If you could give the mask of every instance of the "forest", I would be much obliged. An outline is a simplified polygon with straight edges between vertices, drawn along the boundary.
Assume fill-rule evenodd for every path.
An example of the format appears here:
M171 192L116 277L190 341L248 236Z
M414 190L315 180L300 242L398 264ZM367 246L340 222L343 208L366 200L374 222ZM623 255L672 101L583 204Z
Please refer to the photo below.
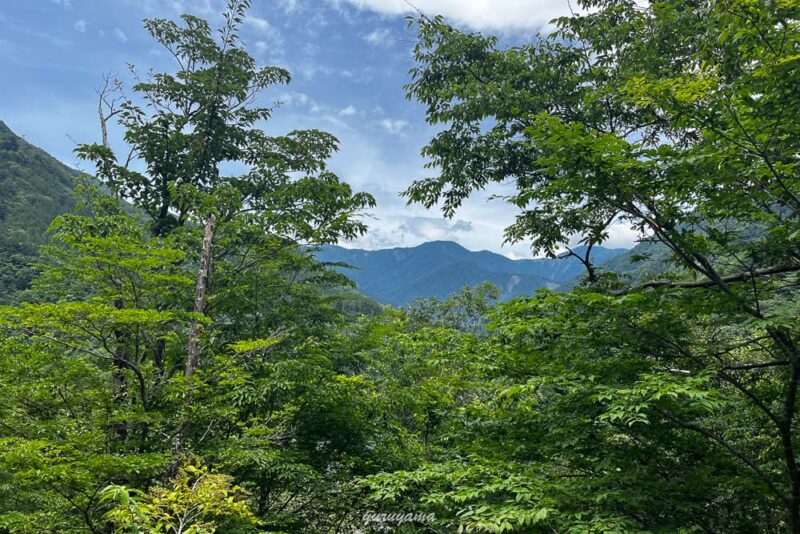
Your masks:
M406 201L452 218L462 204L494 183L511 186L501 201L517 216L505 233L507 242L529 242L536 256L571 256L584 267L581 281L568 289L536 291L501 303L498 288L486 283L405 306L380 306L358 295L339 263L316 260L314 250L363 235L376 200L328 168L340 142L321 128L277 133L263 126L281 109L261 106L260 93L292 82L286 68L259 65L240 36L250 1L230 0L220 28L195 15L144 21L149 36L175 61L172 72L139 70L135 84L100 93L101 142L77 145L76 154L92 171L74 177L76 200L49 224L46 243L35 252L27 241L1 259L0 354L0 533L481 533L800 533L800 298L800 2L792 0L578 0L575 11L519 46L505 46L497 36L463 29L430 12L409 17L414 63L404 90L437 129L422 149L431 177L417 179L403 194ZM591 250L603 246L615 225L627 225L641 237L634 264L658 266L615 273L593 262ZM106 128L122 130L129 152L119 154L106 140Z

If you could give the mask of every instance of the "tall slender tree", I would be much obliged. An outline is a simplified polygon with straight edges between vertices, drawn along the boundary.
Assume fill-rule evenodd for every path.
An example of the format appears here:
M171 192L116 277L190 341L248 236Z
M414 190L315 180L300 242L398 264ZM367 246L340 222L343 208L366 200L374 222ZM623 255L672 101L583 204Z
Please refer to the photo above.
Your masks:
M199 319L192 322L187 339L186 376L191 378L199 365L202 316L206 312L209 284L215 258L214 241L226 225L258 227L265 235L292 243L319 244L356 236L367 228L353 216L374 204L372 197L363 193L353 194L348 186L326 169L325 161L337 148L336 138L319 130L294 131L282 137L267 136L258 126L270 117L272 109L257 104L260 92L275 84L289 83L289 73L280 67L258 67L240 41L239 30L250 3L246 0L231 0L224 15L225 22L215 35L206 21L190 15L183 15L183 25L164 19L146 20L147 31L176 59L176 73L151 73L144 81L138 77L132 91L141 98L120 103L120 121L130 152L125 162L121 164L108 144L79 146L78 155L97 164L97 178L150 216L153 235L164 235L190 221L202 229L193 308ZM221 169L234 163L250 169L241 176L224 176ZM144 165L146 172L130 170L137 161Z

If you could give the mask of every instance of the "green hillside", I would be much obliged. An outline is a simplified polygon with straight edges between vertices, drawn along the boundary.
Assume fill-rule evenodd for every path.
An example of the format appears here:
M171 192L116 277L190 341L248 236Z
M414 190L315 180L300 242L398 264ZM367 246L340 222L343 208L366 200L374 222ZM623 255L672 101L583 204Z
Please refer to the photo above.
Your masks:
M36 258L37 250L49 225L56 216L74 208L73 184L78 172L66 166L42 150L13 133L6 124L0 121L0 302L9 302L16 291L27 287L34 273L29 263Z

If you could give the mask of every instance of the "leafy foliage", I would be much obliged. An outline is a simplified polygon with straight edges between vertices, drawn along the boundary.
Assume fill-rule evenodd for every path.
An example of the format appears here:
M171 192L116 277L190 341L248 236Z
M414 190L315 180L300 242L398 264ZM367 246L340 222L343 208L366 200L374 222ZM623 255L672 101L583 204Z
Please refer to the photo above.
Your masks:
M155 487L150 489L147 494L120 486L109 486L100 491L100 501L112 501L117 503L116 507L107 512L106 516L117 528L118 532L179 533L195 534L212 533L223 526L229 533L243 527L255 525L257 521L250 509L241 488L231 485L231 477L208 472L207 468L188 465L180 468L172 481L172 488Z
M289 79L282 69L257 69L236 35L248 4L233 0L217 38L200 18L147 22L147 28L180 61L177 74L157 74L133 87L143 101L126 103L120 121L145 172L133 172L102 144L79 148L113 193L130 198L150 217L147 226L123 209L119 200L87 186L79 213L60 216L51 226L52 242L25 303L0 308L0 532L221 531L321 532L393 530L407 532L800 532L800 471L796 446L800 373L798 205L798 7L794 1L651 2L584 0L584 13L558 20L555 32L531 45L503 50L494 38L458 31L439 19L421 18L409 93L428 107L428 121L441 127L424 151L441 175L414 183L407 197L450 214L476 189L510 179L517 189L505 200L520 211L508 239L531 238L534 248L551 255L578 238L585 248L568 251L587 270L587 277L570 292L539 291L535 296L498 303L498 289L486 285L357 318L340 303L348 281L310 255L316 246L357 235L366 228L357 216L373 202L325 170L336 141L316 130L269 138L255 127L269 112L252 104L251 92ZM639 230L659 265L626 278L595 268L591 253L619 222ZM233 162L249 168L242 176L222 176L221 165Z
M272 138L253 126L270 112L252 105L259 89L289 79L280 68L257 68L236 35L248 2L232 1L218 37L201 18L184 16L182 25L160 19L145 23L155 39L176 54L178 73L153 75L132 88L142 98L126 101L119 117L127 140L145 172L130 171L106 145L81 145L77 154L97 164L97 177L115 196L85 185L78 211L57 217L50 229L51 239L27 303L0 309L2 383L0 437L4 444L0 467L0 531L106 531L110 529L206 531L231 528L217 516L232 514L241 522L302 526L339 519L331 510L335 499L329 488L350 478L365 447L364 403L355 379L341 373L349 360L341 356L341 336L329 335L345 321L333 290L350 285L345 278L313 260L307 247L358 235L366 229L358 214L374 202L368 194L356 193L326 169L325 160L336 148L336 139L320 131L305 131ZM105 489L137 506L132 516L114 507ZM220 166L247 165L243 176L222 176ZM121 198L129 199L150 221L144 222L124 209ZM182 468L190 457L213 469L213 473ZM239 499L236 487L246 488L254 502ZM307 510L308 499L325 499Z
M793 2L653 2L644 7L634 2L593 0L580 3L586 12L556 21L556 31L531 45L501 50L495 38L458 31L438 18L421 17L409 95L427 106L428 121L441 129L424 150L440 175L415 182L406 193L410 201L441 207L450 217L467 196L493 182L514 182L517 191L504 199L520 213L506 235L511 241L530 238L535 249L552 255L576 237L589 247L605 242L611 224L626 224L638 230L664 262L648 276L634 275L635 286L584 261L589 275L582 288L563 295L546 292L498 308L486 342L495 366L484 378L496 389L460 420L466 436L414 471L377 476L373 484L399 484L414 491L403 498L427 498L448 506L443 514L461 527L499 531L528 529L522 511L541 510L542 531L800 531L800 479L796 453L797 393L800 370L794 294L799 266L796 233L798 124L789 110L796 105L797 4ZM529 486L531 502L516 498L512 488ZM511 481L494 490L493 480Z

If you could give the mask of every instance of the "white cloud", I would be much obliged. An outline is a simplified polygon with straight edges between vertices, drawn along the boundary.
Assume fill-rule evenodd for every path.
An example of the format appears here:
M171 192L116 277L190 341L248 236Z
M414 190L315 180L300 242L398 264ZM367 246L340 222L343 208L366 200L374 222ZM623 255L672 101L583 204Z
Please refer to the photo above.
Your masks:
M65 48L73 45L74 43L58 36L32 29L30 27L12 22L7 27L14 32L16 32L39 39L39 40L49 42L52 46L60 48Z
M510 257L532 258L528 241L502 246L504 228L513 223L518 211L499 200L488 201L493 195L509 195L515 189L511 183L504 187L493 183L484 191L475 192L459 209L454 220L443 219L437 207L429 210L418 204L406 205L406 199L399 195L413 180L430 176L434 171L424 169L425 159L419 154L420 136L426 137L426 132L414 130L415 135L394 136L388 144L384 136L376 136L371 128L356 128L341 121L335 122L339 108L333 108L323 102L316 102L305 93L288 92L278 98L288 105L274 114L271 125L277 131L299 128L322 128L336 136L340 141L340 149L330 161L330 169L357 190L373 193L378 206L369 212L374 216L364 220L369 226L368 233L350 242L339 243L351 247L371 249L399 246L414 246L432 239L443 239L455 241L471 250L491 250ZM374 109L365 103L353 101L358 114L366 113L376 121L373 125L383 129L380 116L375 116L382 109ZM403 133L409 134L410 130L407 125Z
M134 6L144 11L150 15L164 16L168 14L176 15L184 13L188 13L216 21L221 19L220 15L225 7L224 0L125 0L126 3Z
M451 240L455 239L457 234L466 232L470 232L474 230L472 221L458 219L454 223L442 218L424 217L419 216L415 217L408 217L397 229L403 234L409 234L427 241L438 240Z
M391 30L384 28L377 28L370 33L364 36L364 40L368 43L375 46L381 46L389 44L391 41Z
M537 30L544 27L551 19L570 14L569 0L417 0L412 3L402 0L342 0L361 9L366 9L380 13L394 15L414 14L416 7L428 16L441 15L452 21L480 30L500 30L517 29Z
M128 37L126 35L122 30L118 28L114 28L113 33L114 37L119 41L122 43L126 43L128 41Z
M262 18L251 15L248 15L245 19L245 24L252 26L255 29L261 32L266 32L270 30L271 26L267 20Z
M60 5L64 7L64 9L71 9L72 7L72 1L70 0L50 0L55 4Z
M451 241L462 242L464 237L470 233L474 233L473 222L460 219L453 222L440 217L416 216L406 216L393 214L376 220L366 221L370 228L367 234L351 241L339 242L343 246L370 250L381 249L403 246L416 246L428 241Z
M639 231L632 228L629 225L621 223L614 223L609 228L609 239L603 243L603 246L609 248L630 248L634 246L644 237Z
M381 121L382 127L388 132L392 134L399 134L409 126L409 122L404 120L398 119L395 120L391 119L385 119Z
M305 80L311 80L320 74L324 76L334 74L337 72L334 68L315 62L312 60L306 60L298 63L294 70Z
M305 30L309 35L315 35L318 29L327 27L329 24L329 22L325 15L324 11L318 9L310 18L306 19L307 23Z
M298 10L302 8L301 3L297 0L278 0L278 4L285 14L289 14L293 13Z
M271 53L270 63L285 63L284 54L284 40L280 30L268 22L266 19L255 16L249 14L244 20L245 25L251 28L257 34L259 38L254 45L256 50L259 54L263 54L269 50Z
M288 106L296 105L305 106L313 104L313 102L307 94L300 92L286 92L279 96L278 101Z
M355 83L363 84L370 83L374 78L373 74L371 74L371 69L367 68L362 68L355 72L349 69L343 69L338 71L338 75L343 78L351 81Z
M80 33L85 33L87 29L87 25L88 26L86 21L81 19L81 20L76 21L74 25L74 29Z
M352 129L346 122L338 117L346 117L358 113L358 110L352 105L342 109L338 109L332 106L322 103L317 102L306 94L301 92L285 92L278 99L278 103L295 108L295 112L301 112L300 116L295 114L295 118L304 122L305 127L316 128L320 127L320 121L324 121L329 126L333 126L340 131L351 131ZM292 128L297 127L296 123Z

